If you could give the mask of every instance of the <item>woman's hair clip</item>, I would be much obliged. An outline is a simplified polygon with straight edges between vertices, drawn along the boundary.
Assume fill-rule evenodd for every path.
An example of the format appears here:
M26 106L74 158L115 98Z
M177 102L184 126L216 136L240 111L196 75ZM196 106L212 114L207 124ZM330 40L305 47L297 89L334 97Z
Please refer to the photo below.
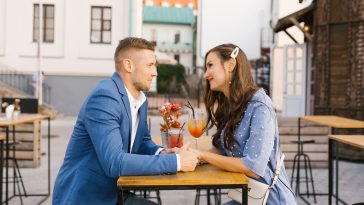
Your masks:
M239 52L239 47L236 47L232 52L230 56L231 58L235 59L237 56Z

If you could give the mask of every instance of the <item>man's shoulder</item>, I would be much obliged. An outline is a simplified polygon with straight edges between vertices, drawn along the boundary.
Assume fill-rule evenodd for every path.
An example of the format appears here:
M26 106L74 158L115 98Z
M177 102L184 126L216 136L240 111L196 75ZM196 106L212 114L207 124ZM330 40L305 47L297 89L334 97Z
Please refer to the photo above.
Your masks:
M117 87L112 79L108 79L100 81L98 85L95 87L94 92L98 92L103 90L112 92L117 91Z

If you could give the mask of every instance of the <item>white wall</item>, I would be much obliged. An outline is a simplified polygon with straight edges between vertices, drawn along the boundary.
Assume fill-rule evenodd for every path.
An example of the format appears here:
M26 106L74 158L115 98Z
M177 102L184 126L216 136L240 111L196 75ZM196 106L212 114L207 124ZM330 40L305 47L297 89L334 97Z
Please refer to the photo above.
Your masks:
M162 50L158 50L161 52L166 54L174 59L174 55L176 54L180 55L180 64L184 65L186 69L189 69L189 71L186 70L187 74L192 72L192 62L193 64L192 50L188 51L180 52L175 52L172 50L177 48L174 44L175 33L180 32L180 44L190 43L189 44L192 49L193 39L193 35L192 26L186 25L181 25L161 24L143 23L142 36L148 40L152 40L152 34L153 30L157 30L157 38L156 40L157 44L164 42L167 46L165 47L171 46L168 52Z
M0 57L4 55L6 42L5 39L5 31L6 13L6 1L2 0L1 2L0 0Z
M277 4L276 10L274 13L273 26L279 20L277 19L284 17L288 15L304 8L310 5L312 1L313 0L306 0L301 3L301 4L296 0L292 1L282 0L274 0L275 4ZM290 44L294 44L294 42L283 32L281 32L276 35L277 40L276 43L277 46L282 46ZM296 27L294 26L286 30L293 36L294 36L298 43L303 43L304 41L304 37L303 33Z
M275 35L276 40L274 48L272 50L272 62L271 69L272 73L271 78L272 99L274 107L280 112L283 108L283 90L284 76L283 72L284 60L283 48L285 45L296 44L282 31ZM297 0L293 1L281 0L274 0L273 9L273 25L274 27L279 19L288 15L304 8L311 4L312 0L305 0L301 5ZM304 43L304 34L296 27L294 26L286 30L300 43Z
M203 66L203 58L206 52L213 47L223 43L233 43L238 45L247 55L249 59L260 58L260 34L261 28L269 28L270 12L270 0L257 0L253 1L249 0L199 0L198 35L197 53L198 57L197 62L198 66Z
M181 42L186 43L192 43L193 36L192 31L192 27L188 25L177 25L161 24L157 24L145 23L143 24L142 35L143 37L149 40L152 40L152 30L157 30L157 42L173 42L174 44L174 37L176 32L179 31L181 34L181 39L180 37Z
M41 3L49 3L55 5L55 39L54 43L41 43L41 68L48 75L70 75L93 76L109 76L114 70L113 55L119 40L126 37L130 34L134 36L140 36L141 32L141 23L135 25L132 32L130 32L129 22L136 22L141 20L141 0L125 0L121 1L117 0L84 0L80 1L66 0L41 0ZM30 73L37 70L37 43L32 41L33 14L33 4L38 2L38 0L2 0L0 3L0 61L23 72ZM108 6L112 7L112 40L111 44L90 44L90 24L91 6ZM133 12L130 17L130 8L134 8ZM130 1L133 2L133 7L129 5Z

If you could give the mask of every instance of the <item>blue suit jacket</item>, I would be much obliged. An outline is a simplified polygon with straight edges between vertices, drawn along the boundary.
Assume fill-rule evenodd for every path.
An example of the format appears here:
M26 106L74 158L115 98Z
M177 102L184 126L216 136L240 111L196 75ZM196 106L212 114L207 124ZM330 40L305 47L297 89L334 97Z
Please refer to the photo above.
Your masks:
M152 142L147 126L146 120L147 110L147 101L139 108L140 119L136 136L131 152L129 151L131 130L131 119L130 106L124 85L118 74L115 72L111 79L102 81L93 91L87 99L81 109L66 152L64 162L58 174L55 184L53 195L53 204L110 204L115 205L117 201L117 179L119 176L136 175L154 175L168 173L177 173L177 167L176 156L173 154L154 155L159 147Z

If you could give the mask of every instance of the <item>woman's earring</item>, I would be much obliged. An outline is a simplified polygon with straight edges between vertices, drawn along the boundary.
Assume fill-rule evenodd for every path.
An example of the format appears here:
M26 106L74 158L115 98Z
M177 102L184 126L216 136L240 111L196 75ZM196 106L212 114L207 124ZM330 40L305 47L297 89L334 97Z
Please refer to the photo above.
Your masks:
M229 71L229 82L228 82L230 86L231 84L231 73Z

